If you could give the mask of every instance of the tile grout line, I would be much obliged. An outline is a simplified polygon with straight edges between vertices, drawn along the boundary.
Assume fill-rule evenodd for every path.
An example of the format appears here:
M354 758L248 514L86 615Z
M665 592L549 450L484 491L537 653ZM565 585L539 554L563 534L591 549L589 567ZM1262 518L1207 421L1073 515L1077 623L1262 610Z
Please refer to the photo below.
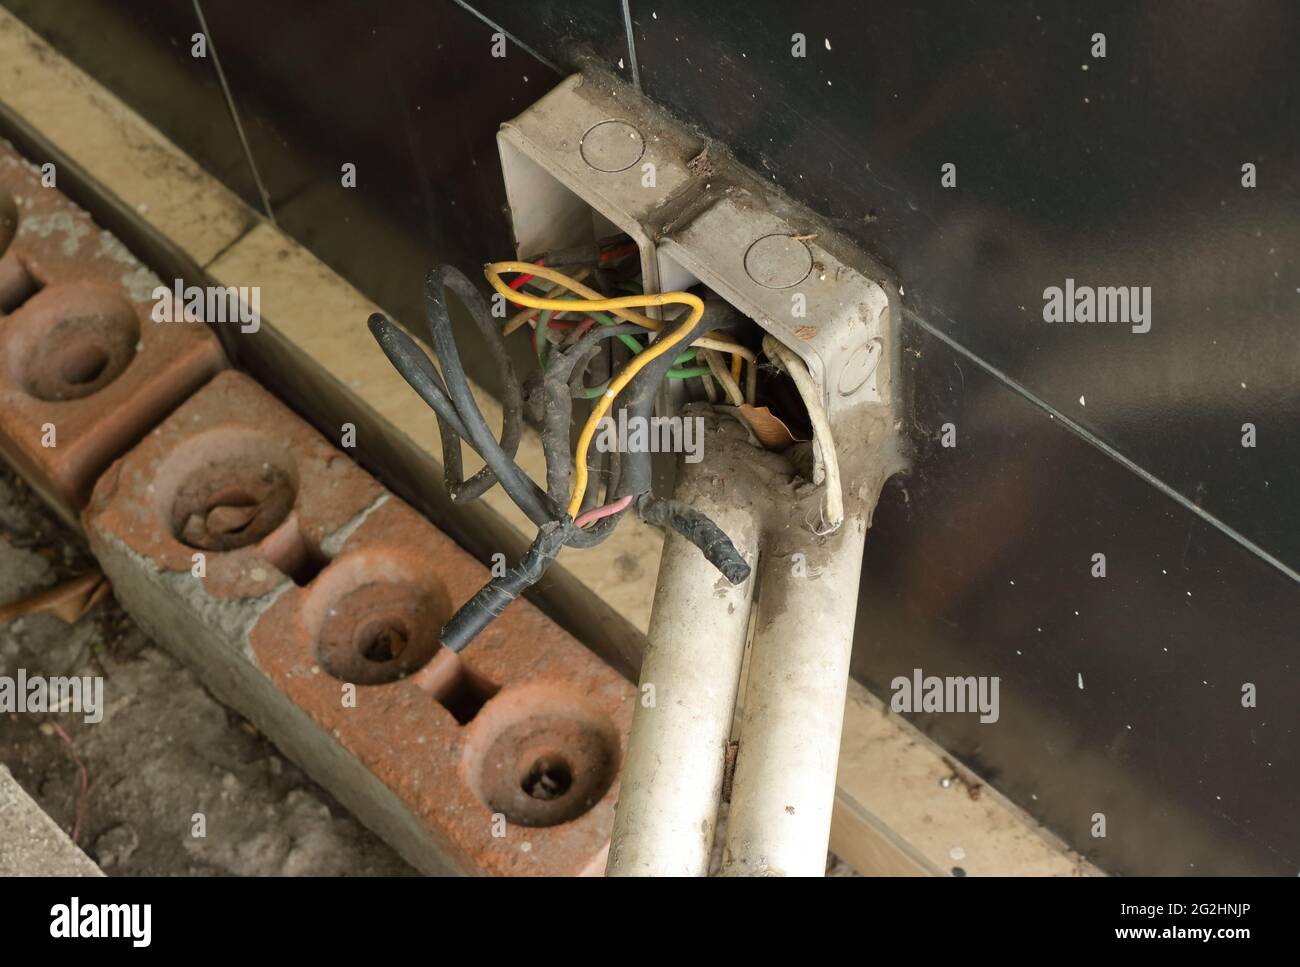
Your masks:
M1146 483L1177 503L1263 561L1294 581L1300 584L1300 573L1145 469L1104 440L979 356L965 347L950 336L909 310L905 315L921 328L970 361L1008 388L1051 416L1070 431L1133 473Z
M199 266L202 271L209 272L213 266L228 254L231 250L244 241L263 224L255 219L240 231L240 233L215 252L207 262Z
M215 42L208 27L200 5L200 0L191 0L202 32L211 50L213 62L228 110L237 132L246 159L261 199L266 217L275 225L276 221L267 190L263 182L246 135L231 91L224 72L221 66Z
M464 0L451 0L457 5L494 30L500 32L505 38L554 72L562 74L565 73L557 64L545 57L539 52L523 42Z
M628 53L632 83L639 93L642 89L634 36L633 25L630 8L630 0L621 0L622 13L625 31L626 45Z

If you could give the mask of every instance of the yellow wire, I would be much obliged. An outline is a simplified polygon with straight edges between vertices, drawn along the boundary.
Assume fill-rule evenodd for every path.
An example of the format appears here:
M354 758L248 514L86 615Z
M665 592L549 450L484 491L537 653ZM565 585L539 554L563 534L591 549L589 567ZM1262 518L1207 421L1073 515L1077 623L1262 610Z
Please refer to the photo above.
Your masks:
M531 308L532 304L518 297L522 293L505 285L498 285L489 272L493 268L510 265L516 268L498 270L509 273L525 272L556 284L548 290L548 294L568 289L589 299L600 300L605 298L601 293L578 283L587 273L581 272L574 278L556 270L532 263L513 261L493 263L484 271L495 288L509 300ZM757 356L746 347L723 337L706 335L692 342L693 346L716 349L749 362L752 367L757 365ZM663 323L639 313L614 309L609 311L619 318L656 332L663 330ZM581 302L572 300L565 308L575 311L585 308ZM528 265L528 270L517 269L521 265ZM640 298L640 295L626 298ZM520 327L516 325L511 332Z
M511 335L525 324L535 315L537 311L526 307L509 319L502 330L502 335L507 336ZM546 291L548 296L557 295L567 289L565 284L555 283ZM589 275L589 269L583 268L575 273L574 279L580 281Z
M536 309L594 311L607 311L657 331L662 327L659 323L637 313L620 311L639 307L685 304L691 309L685 320L673 330L656 340L645 350L635 356L611 382L594 407L577 441L575 457L575 479L567 510L570 517L578 516L588 482L587 454L598 424L607 412L618 394L646 365L681 342L704 315L704 301L689 293L677 292L606 298L575 280L552 269L521 261L502 261L485 266L485 274L490 284L510 301ZM562 284L587 299L551 299L535 297L510 288L500 277L502 273L527 273Z

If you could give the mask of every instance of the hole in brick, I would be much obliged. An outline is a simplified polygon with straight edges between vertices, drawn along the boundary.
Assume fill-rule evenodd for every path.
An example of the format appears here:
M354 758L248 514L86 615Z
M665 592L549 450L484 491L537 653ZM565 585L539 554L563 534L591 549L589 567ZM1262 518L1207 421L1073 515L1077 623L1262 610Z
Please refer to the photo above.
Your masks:
M108 365L109 358L102 346L87 343L72 347L63 355L61 373L65 382L71 385L80 385L92 382L100 376Z
M83 398L101 390L120 376L134 359L140 337L139 323L135 310L121 294L109 289L53 286L41 293L39 306L24 324L25 333L14 342L12 358L19 368L21 385L28 394L43 401L59 401Z
M255 544L274 530L289 516L297 489L291 467L249 455L209 461L194 469L181 482L172 501L171 514L172 533L185 544L206 551L230 551Z
M307 587L330 562L330 558L318 549L307 543L295 526L292 530L261 544L260 549L274 566L300 587Z
M619 743L616 730L608 719L587 707L581 697L544 686L525 686L504 691L479 714L466 747L471 778L480 800L492 811L503 813L510 822L529 827L549 827L576 820L599 802L610 788L618 769Z
M499 686L474 670L456 653L444 649L439 652L436 667L430 669L428 686L436 700L449 711L459 724L466 725L472 721L483 707L499 690Z
M43 284L27 270L26 266L15 258L0 262L0 315L12 314L43 289Z
M305 587L329 564L329 558L323 554L309 550L302 558L300 563L286 572L297 585Z
M386 616L377 619L361 629L356 636L356 649L366 660L379 664L390 662L400 657L409 643L411 633L400 618Z
M385 684L411 674L426 665L440 647L437 636L450 611L444 595L431 592L413 583L396 581L367 583L328 603L316 644L317 658L326 672L341 680L363 685Z
M534 760L521 781L521 788L531 798L544 801L549 801L563 797L571 789L573 782L572 770L568 763L561 755L544 755Z

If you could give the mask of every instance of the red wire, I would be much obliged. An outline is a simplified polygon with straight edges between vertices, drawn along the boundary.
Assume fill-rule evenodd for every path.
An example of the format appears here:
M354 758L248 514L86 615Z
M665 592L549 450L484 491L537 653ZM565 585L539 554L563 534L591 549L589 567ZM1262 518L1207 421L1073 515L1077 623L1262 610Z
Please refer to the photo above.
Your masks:
M530 274L522 274L508 284L510 288L517 290L535 277ZM533 263L537 265L545 265L544 259L538 259Z
M599 520L613 515L627 508L634 499L634 495L629 494L604 506L598 507L579 515L574 522L576 526L582 527Z
M598 254L599 261L606 262L618 259L637 251L636 243L627 243L623 245L604 250ZM536 277L531 274L521 274L507 284L510 288L517 291L524 285ZM545 265L545 259L537 259L532 263L540 266ZM529 319L530 323L535 323L535 312Z
M609 262L624 257L637 251L636 243L626 243L626 244L608 249L599 253L599 262ZM510 288L517 290L536 277L530 274L522 274L508 284ZM537 259L533 264L540 265L545 265L545 259Z
M637 251L637 245L634 243L625 243L625 244L607 249L601 252L599 258L601 262L613 261L624 257Z

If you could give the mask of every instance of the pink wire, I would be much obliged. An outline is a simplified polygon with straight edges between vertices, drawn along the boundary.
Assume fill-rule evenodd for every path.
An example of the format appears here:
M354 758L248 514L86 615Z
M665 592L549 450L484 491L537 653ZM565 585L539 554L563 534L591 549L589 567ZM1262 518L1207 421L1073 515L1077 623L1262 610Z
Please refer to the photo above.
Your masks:
M629 494L613 502L586 512L577 517L574 522L579 528L599 520L613 515L627 508L633 500L634 495Z

